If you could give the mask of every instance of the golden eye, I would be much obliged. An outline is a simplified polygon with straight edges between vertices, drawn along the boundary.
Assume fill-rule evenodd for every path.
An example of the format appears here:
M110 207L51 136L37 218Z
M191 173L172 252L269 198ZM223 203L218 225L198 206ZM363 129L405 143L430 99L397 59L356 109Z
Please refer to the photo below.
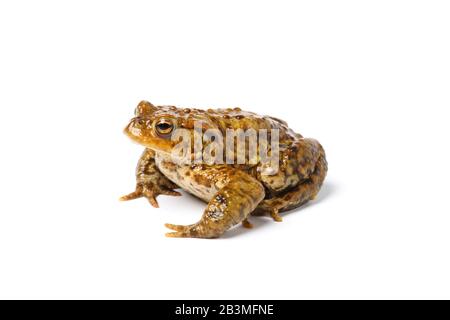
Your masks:
M161 119L156 123L155 128L158 134L164 136L168 135L173 131L174 127L173 123L170 121L165 119Z

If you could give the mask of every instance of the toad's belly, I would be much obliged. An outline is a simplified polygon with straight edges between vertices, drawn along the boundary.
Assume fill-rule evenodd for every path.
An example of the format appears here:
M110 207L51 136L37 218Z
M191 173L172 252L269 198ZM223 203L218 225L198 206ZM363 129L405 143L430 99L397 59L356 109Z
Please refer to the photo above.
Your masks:
M155 162L161 173L174 183L184 190L205 201L205 202L209 202L218 190L216 184L204 177L204 175L200 176L195 174L189 165L178 165L172 162L168 159L158 154L155 157Z

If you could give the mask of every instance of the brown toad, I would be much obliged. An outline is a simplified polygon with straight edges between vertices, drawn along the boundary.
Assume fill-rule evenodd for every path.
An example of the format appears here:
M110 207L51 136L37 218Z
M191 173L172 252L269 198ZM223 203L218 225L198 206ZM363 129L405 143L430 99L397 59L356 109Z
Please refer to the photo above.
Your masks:
M166 235L170 237L216 238L235 225L242 222L245 227L252 227L247 218L251 215L268 214L276 221L281 221L280 212L295 208L313 199L317 195L327 173L327 163L324 150L316 140L305 138L289 129L286 122L272 117L262 116L236 108L207 110L193 109L182 109L171 106L156 106L146 101L141 101L137 106L134 117L125 129L125 133L133 140L146 148L138 163L136 171L137 184L135 192L120 198L125 201L145 196L154 207L159 207L156 198L160 194L178 196L182 195L173 189L181 188L207 202L208 206L199 222L188 226L165 224L174 231ZM270 143L263 139L257 141L256 152L239 147L237 137L243 137L243 145L251 147L250 135L239 136L239 132L261 132L266 134L258 137L271 137ZM180 146L180 136L174 138L176 131L185 133L184 137L193 138L194 142L184 145L184 161L180 161L175 156L174 150ZM205 153L209 147L220 145L208 150L214 162L201 160L198 156ZM263 148L271 160L275 160L275 166L264 157ZM226 153L226 161L218 156L220 152ZM212 138L205 133L210 131L218 134ZM272 144L276 135L276 144Z

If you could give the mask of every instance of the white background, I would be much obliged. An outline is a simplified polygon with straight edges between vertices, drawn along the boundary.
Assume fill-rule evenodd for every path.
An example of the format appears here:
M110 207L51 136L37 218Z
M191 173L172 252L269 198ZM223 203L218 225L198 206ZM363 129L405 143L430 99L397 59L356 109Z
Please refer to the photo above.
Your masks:
M309 298L450 298L449 166L450 48L450 4L445 1L188 1L3 1L0 5L0 192L0 298ZM160 209L154 209L143 199L122 203L117 197L134 190L134 168L142 149L121 134L140 99L147 99L156 104L173 104L184 107L238 107L287 120L296 131L319 140L327 151L330 172L318 199L302 209L284 215L283 223L274 223L268 218L252 218L255 228L249 231L239 226L218 240L166 239L164 223L188 224L197 221L206 205L190 196L159 198Z

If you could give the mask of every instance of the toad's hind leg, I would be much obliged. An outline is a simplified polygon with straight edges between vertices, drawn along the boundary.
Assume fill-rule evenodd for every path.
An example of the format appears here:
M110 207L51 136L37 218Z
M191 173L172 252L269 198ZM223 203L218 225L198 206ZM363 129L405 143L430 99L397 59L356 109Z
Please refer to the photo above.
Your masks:
M298 170L300 175L303 179L299 184L284 194L262 201L253 214L258 215L267 213L277 222L282 221L282 217L278 213L296 208L315 198L321 187L327 173L327 163L324 150L318 142L312 139L304 139L299 145L298 156L297 160L300 165Z
M263 186L256 179L245 173L241 172L234 172L233 176L230 178L230 182L217 193L210 201L200 221L192 225L184 226L168 224L165 226L177 232L166 233L167 237L183 237L206 238L213 238L218 237L231 227L245 220L249 214L253 211L265 196L265 192Z

